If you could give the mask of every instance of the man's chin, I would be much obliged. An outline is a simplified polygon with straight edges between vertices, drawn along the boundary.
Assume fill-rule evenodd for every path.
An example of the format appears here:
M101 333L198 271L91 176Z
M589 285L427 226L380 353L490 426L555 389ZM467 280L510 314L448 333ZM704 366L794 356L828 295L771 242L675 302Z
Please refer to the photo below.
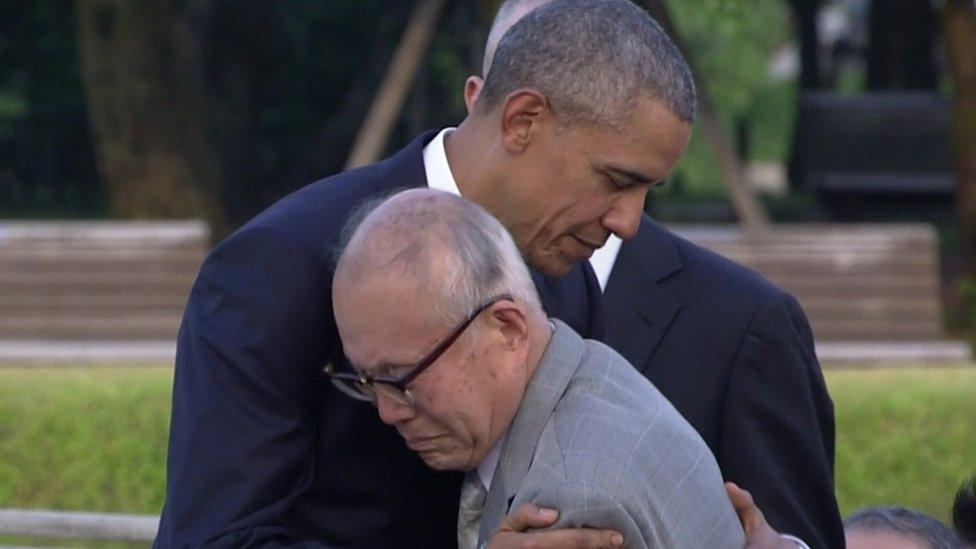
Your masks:
M529 262L531 267L547 276L554 277L561 277L567 274L573 266L574 262L566 259L559 254L548 254L544 257L535 259Z
M464 467L448 456L434 452L421 452L419 455L426 465L432 469L440 471L462 470Z
M484 456L478 456L465 452L448 453L435 451L418 452L419 456L429 468L439 471L465 471L474 468Z

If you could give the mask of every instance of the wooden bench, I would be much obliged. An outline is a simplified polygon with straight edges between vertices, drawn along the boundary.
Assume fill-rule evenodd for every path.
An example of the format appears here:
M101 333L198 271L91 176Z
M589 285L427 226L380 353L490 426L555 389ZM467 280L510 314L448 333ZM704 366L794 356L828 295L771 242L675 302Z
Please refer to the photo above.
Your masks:
M189 291L209 247L209 230L204 223L195 221L137 222L44 222L0 222L0 340L22 344L38 340L60 342L103 341L110 345L114 342L174 341Z
M877 195L909 195L917 199L926 196L951 196L955 189L950 144L951 102L933 91L899 90L863 93L854 95L820 91L802 93L799 99L790 179L801 188L839 197L862 194Z
M672 226L677 233L696 243L757 271L798 299L809 317L819 347L830 351L843 350L855 361L879 355L878 348L901 349L906 358L924 359L925 352L919 354L920 345L926 346L948 360L967 360L970 355L967 345L943 341L942 313L937 235L931 226L924 224L818 224L814 225L775 225L768 231L751 234L737 227L717 226Z

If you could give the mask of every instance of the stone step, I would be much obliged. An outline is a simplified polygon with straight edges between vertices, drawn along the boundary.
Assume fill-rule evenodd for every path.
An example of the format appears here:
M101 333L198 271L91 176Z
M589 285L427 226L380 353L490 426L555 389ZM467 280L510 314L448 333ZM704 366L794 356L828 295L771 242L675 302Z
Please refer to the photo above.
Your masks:
M0 339L130 339L175 339L182 316L180 312L166 313L155 311L151 314L135 315L121 315L108 318L93 316L60 315L56 316L40 316L0 317Z
M958 363L969 363L973 360L972 349L968 343L961 341L929 340L920 340L916 341L821 341L816 343L816 350L820 363L826 367L866 365L885 367L893 365L926 363L935 364Z
M21 366L27 364L67 363L80 365L112 363L129 364L135 363L172 364L175 359L176 344L173 339L149 339L105 340L88 339L80 340L50 339L0 339L0 365L4 364Z

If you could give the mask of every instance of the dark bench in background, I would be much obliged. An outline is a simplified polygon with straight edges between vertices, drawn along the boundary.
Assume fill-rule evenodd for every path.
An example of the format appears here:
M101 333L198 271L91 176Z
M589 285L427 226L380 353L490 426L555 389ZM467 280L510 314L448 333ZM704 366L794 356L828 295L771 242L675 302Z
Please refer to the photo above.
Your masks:
M967 344L944 340L937 235L931 226L924 224L821 224L783 225L777 224L768 231L753 234L732 226L679 226L673 228L684 237L759 272L797 298L809 317L821 357L826 360L901 359L949 361L969 360L970 352Z

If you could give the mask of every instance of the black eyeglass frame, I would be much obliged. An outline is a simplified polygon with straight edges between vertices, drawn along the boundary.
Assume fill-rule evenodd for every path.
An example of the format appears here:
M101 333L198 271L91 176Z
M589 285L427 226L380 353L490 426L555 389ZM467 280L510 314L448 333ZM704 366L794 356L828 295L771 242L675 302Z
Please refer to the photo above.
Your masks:
M372 376L362 372L355 373L335 371L336 361L331 361L325 368L325 373L332 383L349 396L355 398L366 401L374 401L375 397L357 388L359 387L368 388L375 395L376 390L375 385L382 384L390 386L396 389L412 403L412 398L406 386L433 364L462 334L466 329L479 315L497 302L507 300L511 301L515 299L510 293L504 293L493 297L483 303L459 324L443 339L429 351L403 375L398 377L384 376ZM358 389L353 393L351 387L339 385L343 382L350 382Z

